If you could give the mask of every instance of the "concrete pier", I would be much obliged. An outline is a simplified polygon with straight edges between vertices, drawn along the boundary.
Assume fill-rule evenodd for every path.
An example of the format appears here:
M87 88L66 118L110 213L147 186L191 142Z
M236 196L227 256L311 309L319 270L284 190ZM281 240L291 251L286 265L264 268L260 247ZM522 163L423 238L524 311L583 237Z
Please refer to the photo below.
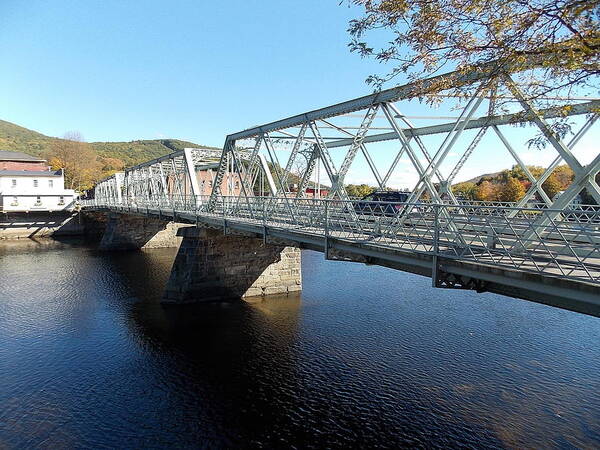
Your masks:
M108 217L105 230L100 243L100 249L105 250L122 250L148 248L159 248L178 247L182 238L177 235L177 230L182 227L189 227L190 225L180 224L159 219L122 214L117 214L111 213Z
M265 244L262 239L233 235L225 235L218 231L191 227L179 229L178 233L182 240L164 295L163 302L175 304L208 301L216 301L236 298L253 299L268 295L285 294L301 291L301 255L299 249L279 244Z

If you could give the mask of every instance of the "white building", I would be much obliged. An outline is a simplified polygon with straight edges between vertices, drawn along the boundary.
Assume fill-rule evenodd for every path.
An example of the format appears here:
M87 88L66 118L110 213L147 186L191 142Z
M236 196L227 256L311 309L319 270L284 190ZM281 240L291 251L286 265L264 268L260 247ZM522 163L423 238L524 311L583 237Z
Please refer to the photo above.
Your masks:
M9 212L56 211L70 210L74 208L75 202L75 190L64 188L64 175L63 170L54 171L48 166L46 161L20 152L4 151L0 149L0 211Z
M576 195L567 207L569 209L579 209L583 202L581 195ZM566 191L560 191L552 198L552 202L554 202Z

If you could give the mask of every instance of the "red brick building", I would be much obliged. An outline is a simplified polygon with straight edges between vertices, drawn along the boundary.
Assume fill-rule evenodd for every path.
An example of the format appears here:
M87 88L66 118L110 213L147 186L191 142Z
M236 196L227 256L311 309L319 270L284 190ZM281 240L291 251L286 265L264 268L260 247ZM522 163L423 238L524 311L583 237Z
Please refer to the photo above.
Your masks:
M24 153L11 151L0 150L0 170L8 171L49 171L50 169L46 160L28 155Z
M199 191L202 196L210 195L213 188L213 181L217 171L218 165L216 163L216 167L203 170L197 170L196 174L197 176ZM241 193L241 186L239 177L237 173L226 172L221 183L221 191L223 195L229 195L236 196Z

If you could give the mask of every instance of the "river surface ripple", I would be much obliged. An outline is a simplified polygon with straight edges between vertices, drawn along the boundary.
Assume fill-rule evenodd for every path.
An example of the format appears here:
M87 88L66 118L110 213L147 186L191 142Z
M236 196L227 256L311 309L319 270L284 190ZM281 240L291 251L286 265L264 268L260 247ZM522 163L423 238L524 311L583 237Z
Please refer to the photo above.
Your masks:
M176 251L170 249L107 254L85 243L0 242L0 448L209 447L389 448L394 447L598 448L600 444L600 319L499 295L431 289L429 279L384 268L323 260L322 254L303 252L303 293L296 297L271 299L254 305L241 302L164 308L158 303Z

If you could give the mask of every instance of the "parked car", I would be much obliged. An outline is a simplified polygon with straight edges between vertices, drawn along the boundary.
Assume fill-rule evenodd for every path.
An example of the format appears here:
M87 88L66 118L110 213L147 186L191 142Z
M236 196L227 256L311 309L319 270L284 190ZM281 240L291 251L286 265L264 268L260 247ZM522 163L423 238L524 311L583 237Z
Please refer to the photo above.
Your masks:
M399 210L403 208L410 195L410 192L386 191L380 192L376 191L353 203L354 209L358 214L384 216L395 216Z

